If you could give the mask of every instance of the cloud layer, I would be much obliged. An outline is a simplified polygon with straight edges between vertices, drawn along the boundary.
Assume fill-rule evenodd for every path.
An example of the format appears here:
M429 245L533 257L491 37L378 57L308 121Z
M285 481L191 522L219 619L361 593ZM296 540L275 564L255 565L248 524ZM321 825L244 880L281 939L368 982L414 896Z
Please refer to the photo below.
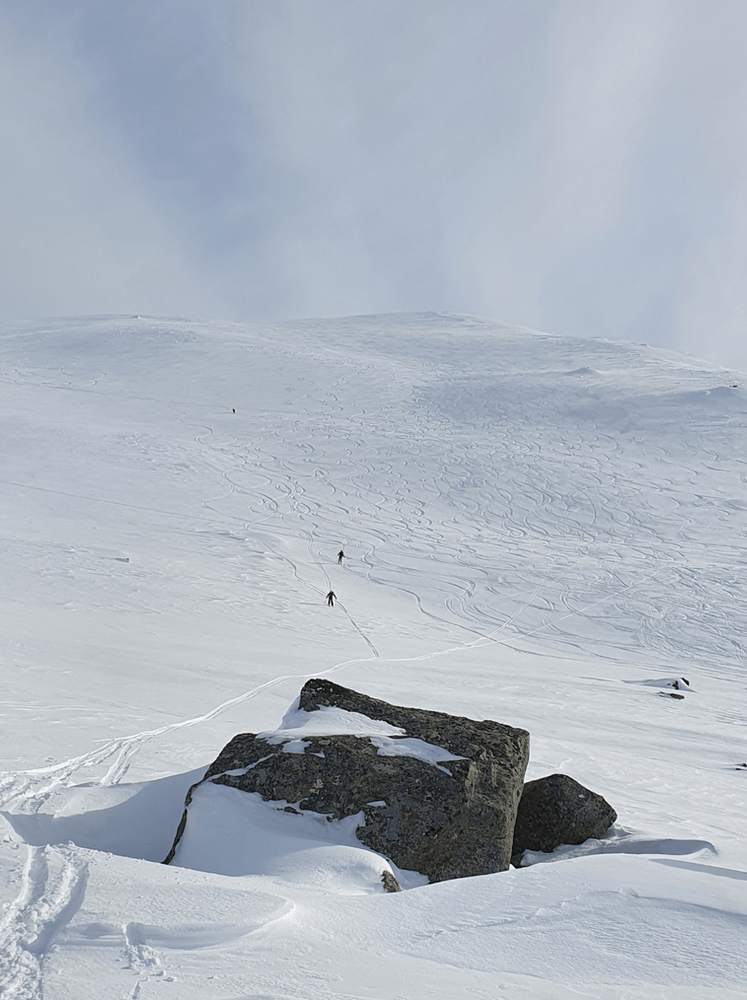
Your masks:
M558 333L629 339L674 347L746 369L747 182L745 178L747 73L741 49L747 23L743 0L629 0L617 4L586 0L407 0L213 0L130 0L125 4L102 4L96 0L30 0L22 5L0 2L0 203L4 216L0 286L5 316L115 312L251 318L431 309L477 313Z

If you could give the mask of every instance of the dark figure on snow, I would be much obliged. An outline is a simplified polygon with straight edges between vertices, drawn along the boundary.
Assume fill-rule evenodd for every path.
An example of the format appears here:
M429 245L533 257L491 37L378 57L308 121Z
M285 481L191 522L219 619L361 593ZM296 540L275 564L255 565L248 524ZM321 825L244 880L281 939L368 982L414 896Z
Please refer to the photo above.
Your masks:
M337 562L338 564L342 564L344 557L344 552L342 549L338 552L337 557Z
M336 597L335 593L331 590L326 596L327 603L330 607L334 606L334 601Z

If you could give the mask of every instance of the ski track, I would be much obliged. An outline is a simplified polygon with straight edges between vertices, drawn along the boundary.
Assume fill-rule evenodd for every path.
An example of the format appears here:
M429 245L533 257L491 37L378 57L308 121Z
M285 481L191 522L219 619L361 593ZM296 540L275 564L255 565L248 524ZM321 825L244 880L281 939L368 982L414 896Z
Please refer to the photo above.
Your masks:
M280 675L237 696L215 707L206 714L106 742L94 751L51 766L7 773L0 780L0 806L18 812L32 813L38 812L54 790L71 779L81 769L98 765L116 754L116 759L100 781L100 785L114 785L121 781L127 771L132 757L149 742L164 734L212 720L228 709L253 698L268 689L288 680L307 680L314 676L329 676L351 666L369 662L380 658L373 645L369 643L373 655L368 658L358 658L341 662L323 671L303 674ZM515 613L491 632L478 635L475 639L448 648L408 657L387 657L385 663L418 663L452 653L478 648L493 643L510 644L499 639L500 634L517 620L526 609L532 606L552 568L551 565L533 593ZM552 622L528 632L512 636L511 643L515 642L553 626ZM40 787L34 784L33 778L49 778L53 779ZM584 608L561 616L566 619L589 609ZM608 598L601 598L593 604L601 603ZM348 615L352 624L357 628L353 619Z
M508 403L498 418L483 404L458 399L458 421L449 422L449 398L462 388L442 375L439 400L427 389L413 391L405 378L388 391L410 398L412 425L404 435L383 392L380 402L363 398L346 414L335 392L317 389L313 407L280 417L258 417L255 436L248 442L201 418L197 405L143 394L137 398L172 410L178 424L190 433L193 468L207 469L211 490L194 510L168 510L118 497L85 496L61 485L2 480L9 488L41 491L202 525L209 539L232 525L245 543L269 526L275 537L301 540L308 556L298 561L262 536L263 549L283 566L292 584L322 608L324 593L334 588L326 563L338 546L354 539L360 557L344 569L373 587L383 587L410 600L424 637L454 635L453 643L420 655L382 658L375 641L383 623L355 616L339 597L340 617L368 648L369 656L342 661L320 672L280 675L224 701L202 715L103 742L98 748L49 766L0 775L0 805L17 811L38 812L58 786L74 782L79 771L111 762L99 783L112 786L122 781L135 755L153 740L179 729L199 725L283 682L337 674L348 667L377 661L411 665L449 654L541 636L549 650L591 649L602 659L607 644L633 656L640 649L674 659L701 655L713 672L727 674L734 663L744 665L747 636L743 622L729 613L743 568L737 552L724 548L720 572L711 569L711 521L730 517L728 503L744 495L747 465L741 457L707 450L720 488L706 491L694 472L659 447L646 467L637 459L635 434L619 441L599 425L587 425L576 435L562 433L544 402L512 412ZM74 915L85 896L87 867L74 847L28 847L20 890L0 921L0 994L4 1000L42 1000L44 953ZM115 395L103 371L78 375L77 356L55 369L16 366L1 373L3 382L52 391ZM136 1000L149 978L165 981L160 959L137 923L121 926L125 963L139 977L128 997ZM586 636L579 622L603 612L606 621L594 641ZM141 447L146 460L163 461L146 440ZM491 429L489 433L464 434L462 425ZM743 725L744 715L731 713L723 721ZM424 464L422 454L439 455L438 464Z
M121 927L124 940L123 952L124 966L136 974L139 978L128 995L129 1000L137 1000L142 990L143 984L154 978L166 982L172 982L174 977L166 976L157 951L147 943L147 937L144 933L144 928L140 924L133 922L128 922Z
M82 904L85 894L88 869L73 847L27 846L27 857L21 879L21 889L17 897L9 906L0 924L0 995L5 1000L43 1000L42 974L45 954L55 936L68 924Z
M444 653L495 640L521 616L528 617L523 630L509 641L541 634L556 648L577 648L579 639L570 624L602 605L617 647L636 649L642 642L652 651L675 656L685 647L745 662L745 634L729 634L734 625L726 610L704 623L701 612L704 606L730 607L728 580L684 569L680 551L705 549L693 510L716 501L700 492L686 508L683 499L693 477L685 467L675 467L663 451L657 460L666 474L653 479L633 460L625 480L604 471L613 458L620 464L621 445L603 431L564 439L556 427L537 432L530 421L510 423L495 436L469 441L448 424L435 424L426 395L412 398L416 434L403 438L383 403L345 415L334 393L326 393L324 429L297 415L286 420L282 432L268 425L249 444L218 434L214 424L194 417L184 405L144 395L140 398L174 409L179 424L191 430L194 447L225 486L201 502L201 514L162 510L118 499L90 496L85 499L191 520L240 524L244 538L271 522L274 534L304 539L309 557L304 566L265 541L265 548L286 564L297 586L310 592L319 603L333 584L320 553L336 548L342 526L363 552L345 571L410 598L427 634L436 624L466 638L444 649ZM115 784L122 780L134 755L151 740L180 728L200 724L286 680L306 680L309 674L280 675L219 705L204 715L105 742L98 749L52 766L4 775L0 780L0 802L33 811L80 770L116 757L100 783ZM375 659L381 657L372 634L380 623L357 620L340 597L336 603ZM57 390L100 391L99 382L73 387L76 358L58 369L65 383L39 379L37 385ZM420 441L438 432L441 468L422 466ZM669 607L657 607L645 585L653 579L673 594ZM329 675L367 659L353 659L328 668ZM431 594L425 598L417 585L426 573ZM539 572L551 550L554 573ZM335 462L325 456L331 443L339 454ZM386 660L416 663L421 656ZM500 550L499 565L485 557ZM433 607L433 593L440 593L441 607ZM562 492L551 488L554 481L565 483ZM648 507L646 524L636 512Z

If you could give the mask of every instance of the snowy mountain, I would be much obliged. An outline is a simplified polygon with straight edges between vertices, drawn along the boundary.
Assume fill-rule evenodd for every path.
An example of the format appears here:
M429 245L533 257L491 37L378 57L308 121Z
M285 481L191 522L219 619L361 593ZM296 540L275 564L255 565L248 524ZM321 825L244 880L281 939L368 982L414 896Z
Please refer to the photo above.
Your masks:
M95 317L6 326L0 333L0 523L4 548L0 606L3 692L0 737L0 994L9 1000L70 1000L82 997L197 1000L396 1000L741 997L747 984L746 683L747 378L647 346L560 338L462 316L417 314L271 324L202 323L137 317ZM606 839L529 858L530 868L430 885L413 873L405 893L383 894L378 856L360 846L349 824L286 814L235 790L221 790L178 865L164 866L188 788L234 734L298 727L295 701L305 680L319 675L393 703L508 723L532 733L528 780L560 770L605 796L619 816ZM238 843L244 852L239 869L225 861Z

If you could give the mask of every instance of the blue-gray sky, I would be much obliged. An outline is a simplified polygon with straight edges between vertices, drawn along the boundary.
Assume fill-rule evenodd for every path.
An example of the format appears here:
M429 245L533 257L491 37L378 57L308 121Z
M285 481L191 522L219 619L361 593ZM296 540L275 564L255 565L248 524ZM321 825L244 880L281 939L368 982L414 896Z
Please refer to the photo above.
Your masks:
M0 313L6 317L119 312L245 319L430 309L478 314L559 334L602 336L668 346L747 370L747 4L738 0L257 0L0 0Z

